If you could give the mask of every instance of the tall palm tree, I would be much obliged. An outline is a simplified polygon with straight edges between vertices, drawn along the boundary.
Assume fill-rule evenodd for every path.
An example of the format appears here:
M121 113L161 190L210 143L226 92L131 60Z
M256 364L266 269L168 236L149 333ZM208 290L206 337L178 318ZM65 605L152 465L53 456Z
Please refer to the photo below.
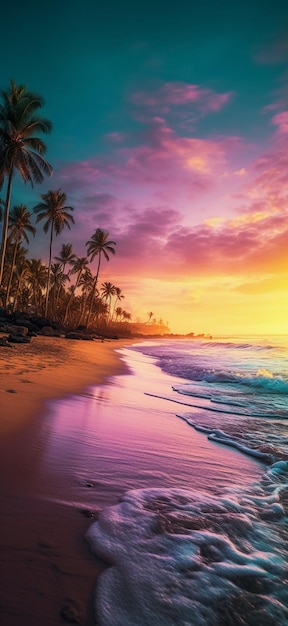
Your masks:
M115 255L115 250L116 242L109 240L109 233L99 228L97 228L90 240L86 242L88 257L89 255L91 263L97 255L98 257L98 262L92 291L90 304L87 321L87 327L90 321L97 285L100 268L101 264L102 256L103 255L107 262L110 260L109 253Z
M2 187L7 177L6 198L5 202L0 261L0 285L2 281L7 243L12 185L13 176L17 171L25 183L30 181L32 188L34 183L42 183L45 175L51 175L52 167L43 156L46 151L46 144L38 137L39 133L50 134L52 127L51 122L44 118L39 117L38 110L45 104L42 97L30 91L23 85L16 85L12 80L10 86L6 91L0 92L2 99L0 106L0 186Z
M34 207L34 211L37 215L36 223L42 220L46 220L44 224L43 229L46 234L50 231L49 259L48 268L47 286L45 304L45 316L47 316L48 310L48 304L50 284L53 237L55 232L56 236L60 234L66 225L69 229L71 228L70 223L74 224L74 219L70 212L74 210L73 207L65 205L66 201L66 194L60 189L53 191L49 191L45 194L41 194L42 201Z
M83 258L76 257L74 261L73 262L72 267L71 274L77 274L76 281L73 289L67 302L64 318L64 325L66 322L67 318L69 309L75 292L80 282L81 276L88 267L88 261L87 257L81 257Z
M22 204L20 206L16 206L11 213L9 219L10 228L9 241L14 244L12 261L11 263L11 267L6 294L5 307L8 305L12 282L13 274L15 267L17 254L22 237L25 242L29 244L29 238L27 232L35 236L36 232L36 228L31 223L31 215L26 206Z

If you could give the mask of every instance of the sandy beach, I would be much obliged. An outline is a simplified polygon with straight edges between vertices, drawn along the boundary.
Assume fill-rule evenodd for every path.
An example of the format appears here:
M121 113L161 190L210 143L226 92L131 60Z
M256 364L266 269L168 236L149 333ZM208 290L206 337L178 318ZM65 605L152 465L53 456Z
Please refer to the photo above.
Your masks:
M39 423L48 401L81 392L91 384L103 383L110 375L125 373L125 366L114 349L130 342L110 341L79 341L57 338L35 337L30 344L16 345L12 348L0 347L0 404L1 410L0 433L0 466L1 530L0 534L1 552L1 604L0 623L4 626L49 626L66 623L80 623L86 626L94 624L92 595L96 577L101 568L89 551L84 538L85 532L91 522L88 512L45 499L45 486L43 486L43 499L33 492L33 480L38 473L37 455L31 453L32 444L38 436ZM83 484L83 491L90 487Z

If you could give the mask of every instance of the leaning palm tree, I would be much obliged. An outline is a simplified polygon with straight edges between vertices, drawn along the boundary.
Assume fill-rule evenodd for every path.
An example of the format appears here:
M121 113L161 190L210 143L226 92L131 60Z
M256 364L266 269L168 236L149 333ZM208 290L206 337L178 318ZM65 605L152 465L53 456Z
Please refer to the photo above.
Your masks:
M5 307L8 305L12 282L14 269L15 269L17 255L21 239L24 239L25 242L29 244L29 238L27 232L35 236L36 232L36 228L31 223L31 215L24 204L19 205L21 206L16 206L11 213L9 219L9 230L10 228L9 240L13 246L13 254L8 284L6 292Z
M72 274L77 274L76 281L69 298L67 302L64 318L64 326L65 324L68 316L68 312L74 296L76 290L79 285L81 277L81 276L88 267L88 261L87 257L81 257L83 258L76 257L72 265L71 275Z
M74 224L74 219L69 211L74 211L73 207L65 205L66 201L66 194L60 189L53 191L49 191L45 194L41 194L42 201L34 207L34 211L37 215L36 223L42 220L46 220L44 224L43 229L46 234L50 231L49 259L48 268L48 273L45 306L45 316L47 316L48 310L48 304L50 284L53 237L55 232L56 236L60 234L66 225L69 229L71 228L70 223Z
M116 242L109 240L109 233L99 228L97 228L90 240L86 243L88 256L90 257L90 261L93 261L96 256L98 256L98 261L97 268L94 280L94 283L91 295L90 307L89 308L87 320L87 327L90 321L97 285L101 262L102 256L103 255L107 262L110 260L109 253L115 255L115 250Z
M0 265L0 285L2 281L7 243L11 197L13 176L17 171L25 183L30 182L33 188L33 183L42 183L45 175L51 175L52 167L44 158L46 146L42 139L38 138L39 133L50 133L52 128L51 122L38 116L38 110L45 104L42 97L29 91L22 85L16 85L12 80L10 87L5 91L0 92L2 99L0 106L0 188L7 178L7 183L1 246Z

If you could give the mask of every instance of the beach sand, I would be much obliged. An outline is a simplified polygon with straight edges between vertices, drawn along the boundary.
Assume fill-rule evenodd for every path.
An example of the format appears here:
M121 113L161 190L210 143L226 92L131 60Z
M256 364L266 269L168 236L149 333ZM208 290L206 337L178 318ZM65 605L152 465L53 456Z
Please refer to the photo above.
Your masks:
M45 480L43 486L43 497L39 497L39 491L33 493L33 482L38 470L37 455L30 453L33 442L39 434L39 422L49 400L79 393L90 385L104 382L109 376L127 372L126 367L115 351L130 341L80 341L58 338L34 337L30 344L15 345L11 348L0 347L0 524L1 573L0 580L0 625L8 626L49 626L66 623L79 623L85 626L95 624L93 613L93 595L96 578L104 566L91 555L84 539L86 530L91 523L88 511L51 500L45 498ZM90 486L83 484L83 491Z

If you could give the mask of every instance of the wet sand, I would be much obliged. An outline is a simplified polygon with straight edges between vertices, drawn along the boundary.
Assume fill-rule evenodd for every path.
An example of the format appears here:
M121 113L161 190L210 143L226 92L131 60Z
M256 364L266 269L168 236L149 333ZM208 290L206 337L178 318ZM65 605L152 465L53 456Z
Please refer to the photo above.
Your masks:
M46 498L44 484L36 494L33 486L37 475L39 485L39 466L41 462L41 448L36 455L32 445L39 434L39 425L46 410L48 401L83 391L89 385L103 382L111 375L125 373L125 366L114 350L129 342L113 341L109 342L68 340L57 338L36 337L28 344L15 345L11 348L0 347L0 539L1 561L0 590L0 624L4 626L49 626L66 623L79 623L85 626L95 624L92 595L101 565L90 553L84 539L85 532L91 522L88 511ZM87 491L90 487L83 483L82 489Z

